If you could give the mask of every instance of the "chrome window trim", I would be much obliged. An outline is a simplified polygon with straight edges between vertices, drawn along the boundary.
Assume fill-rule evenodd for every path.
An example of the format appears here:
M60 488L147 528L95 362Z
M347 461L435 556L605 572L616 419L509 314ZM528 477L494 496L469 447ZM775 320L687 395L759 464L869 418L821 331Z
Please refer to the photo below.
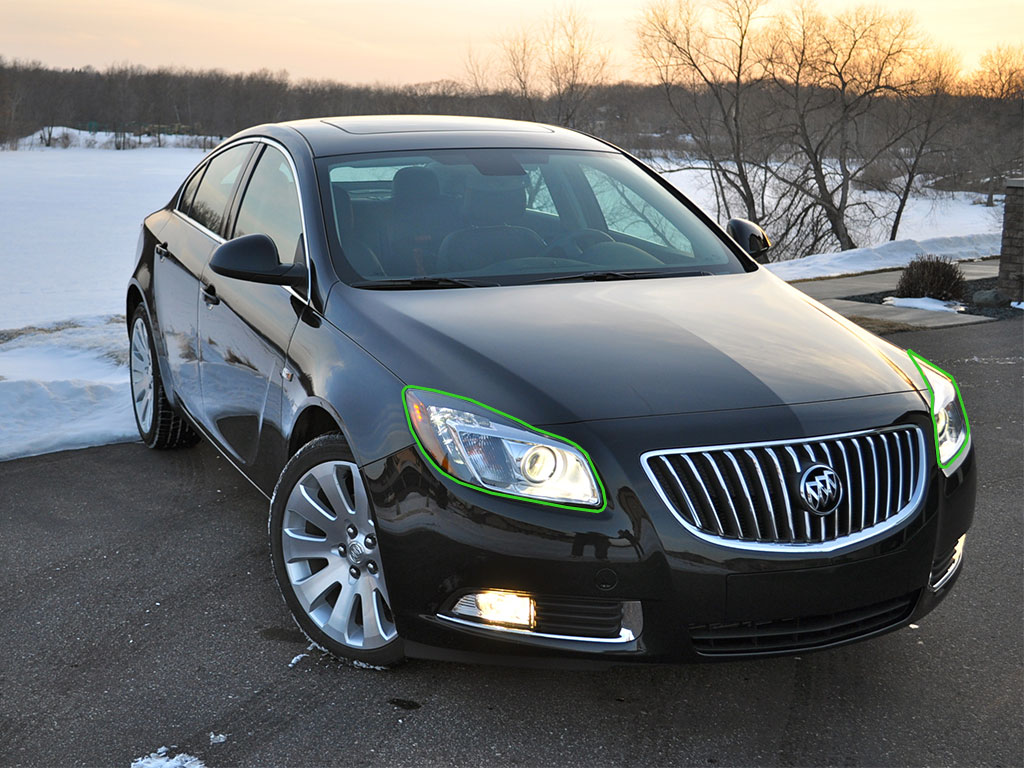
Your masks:
M299 175L292 156L285 146L276 140L266 137L243 137L220 148L208 155L189 173L175 198L172 213L213 239L219 244L227 242L224 238L208 229L179 210L180 198L188 181L199 167L225 151L246 144L263 144L279 150L287 160L295 181L295 190L300 212L302 228L303 254L307 271L307 286L306 297L302 296L290 286L281 286L288 292L306 306L310 306L312 293L312 272L309 252L307 219L299 187ZM240 190L243 199L246 190Z
M863 545L881 538L908 523L919 510L926 493L927 465L924 432L918 425L902 424L882 428L794 439L656 450L643 453L639 459L642 468L667 509L686 530L701 540L724 548L760 552L789 553L804 553L813 552L828 553ZM877 525L825 542L762 542L727 539L702 531L681 517L668 497L650 466L650 459L670 455L678 455L689 461L687 454L759 448L786 447L850 438L864 437L889 432L902 432L910 436L916 434L921 459L917 468L917 482L915 493L897 513Z
M437 613L436 618L455 624L483 630L552 640L593 643L600 644L621 644L630 642L636 639L632 629L624 626L620 629L619 636L612 638L601 638L565 635L551 634L473 621L440 613Z

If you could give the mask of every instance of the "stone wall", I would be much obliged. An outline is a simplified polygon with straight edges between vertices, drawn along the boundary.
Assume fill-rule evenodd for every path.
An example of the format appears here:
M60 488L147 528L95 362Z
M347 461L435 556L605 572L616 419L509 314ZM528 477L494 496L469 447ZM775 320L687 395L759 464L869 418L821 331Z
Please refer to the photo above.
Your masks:
M1015 301L1024 300L1024 179L1012 179L1007 182L1005 201L999 276L997 289L1000 294Z

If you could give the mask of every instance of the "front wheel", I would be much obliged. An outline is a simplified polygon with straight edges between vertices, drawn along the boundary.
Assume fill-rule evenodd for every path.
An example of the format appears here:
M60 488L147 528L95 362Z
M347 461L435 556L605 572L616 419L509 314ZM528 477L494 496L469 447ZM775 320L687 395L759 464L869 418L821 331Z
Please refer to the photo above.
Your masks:
M363 478L341 433L330 433L310 441L288 462L277 484L271 504L269 531L274 571L285 600L300 628L315 642L337 656L376 665L393 665L405 657L395 624L375 525Z

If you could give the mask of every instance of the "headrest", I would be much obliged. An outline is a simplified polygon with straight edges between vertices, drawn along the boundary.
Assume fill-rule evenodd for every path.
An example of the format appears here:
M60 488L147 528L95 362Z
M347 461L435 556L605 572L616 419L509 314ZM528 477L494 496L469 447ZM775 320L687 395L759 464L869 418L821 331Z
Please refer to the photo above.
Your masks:
M471 177L465 191L463 206L463 213L468 222L480 225L491 225L516 222L522 217L526 207L526 195L523 180L518 177Z
M440 197L440 189L437 177L433 172L423 167L413 166L400 169L393 178L392 193L392 202L397 207L406 207L420 205L424 202L435 200Z
M332 190L336 221L339 230L339 234L343 234L352 230L354 226L354 215L350 196L348 192L338 186L333 186Z

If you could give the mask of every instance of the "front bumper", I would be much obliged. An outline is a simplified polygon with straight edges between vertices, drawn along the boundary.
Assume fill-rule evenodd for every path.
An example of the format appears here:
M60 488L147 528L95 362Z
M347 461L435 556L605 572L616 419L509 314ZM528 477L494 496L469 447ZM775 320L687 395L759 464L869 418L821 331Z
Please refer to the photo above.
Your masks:
M835 404L768 409L755 420L722 414L559 426L560 432L587 448L603 477L610 502L602 513L574 512L477 493L436 474L413 446L363 468L375 511L395 620L410 656L469 660L651 662L696 661L807 651L859 640L904 626L930 612L951 590L961 569L945 572L950 553L973 519L976 473L973 448L953 477L944 477L930 454L925 497L905 525L860 547L827 553L743 551L697 539L672 517L637 461L618 462L616 456L636 457L653 446L671 447L685 433L697 445L826 433L830 429L863 428L866 416L877 426L900 422L931 426L914 397L896 395ZM585 638L558 624L559 631L508 631L457 620L450 609L460 596L483 588L529 593L555 606L577 601L580 614L600 613L610 604L624 607L620 632Z

